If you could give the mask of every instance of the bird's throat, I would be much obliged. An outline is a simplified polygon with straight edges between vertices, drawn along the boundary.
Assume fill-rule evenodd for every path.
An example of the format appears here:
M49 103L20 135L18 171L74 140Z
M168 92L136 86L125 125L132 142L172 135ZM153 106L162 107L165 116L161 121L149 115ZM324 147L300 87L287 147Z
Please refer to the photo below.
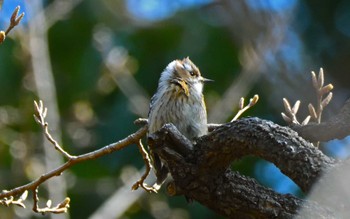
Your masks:
M178 79L174 79L169 82L179 87L180 89L179 88L179 93L184 93L187 97L191 94L189 94L189 89L188 85L184 80Z

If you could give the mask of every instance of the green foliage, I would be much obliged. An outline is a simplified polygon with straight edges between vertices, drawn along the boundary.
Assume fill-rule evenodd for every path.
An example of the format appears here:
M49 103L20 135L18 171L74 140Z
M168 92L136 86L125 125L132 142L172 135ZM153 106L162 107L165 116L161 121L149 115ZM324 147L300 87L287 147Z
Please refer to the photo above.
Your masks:
M108 51L101 51L94 37L98 28L102 27L108 30L110 41L109 50L116 47L126 50L127 63L122 69L127 70L144 90L144 95L148 98L155 92L160 74L171 60L188 56L199 66L203 75L216 81L204 88L208 103L215 103L234 82L243 68L241 51L244 43L252 35L244 35L244 23L237 29L232 29L233 24L225 24L219 15L202 8L194 8L179 12L168 19L152 23L138 20L130 16L122 3L114 3L107 1L83 1L63 19L57 21L48 30L49 49L60 115L61 129L63 133L62 144L65 149L74 155L91 151L118 140L135 131L138 127L132 123L139 115L133 112L130 102L130 97L119 88L112 79L115 75L106 66L105 58ZM22 36L14 39L7 38L0 48L0 173L1 189L8 189L28 182L34 176L28 171L38 163L43 162L43 150L41 146L41 131L32 119L32 101L36 92L31 66L30 55L25 47L29 46L27 29L22 29ZM108 156L76 166L70 170L71 179L68 194L72 198L70 214L72 218L86 218L92 213L114 192L122 186L121 176L127 167L131 166L140 169L143 165L142 159L135 145ZM309 50L311 56L318 57L316 62L325 63L330 72L336 72L335 77L348 77L349 61L349 36L340 35L331 21L338 2L329 3L332 7L320 7L313 1L306 1L296 8L296 14L303 14L294 18L294 24L305 42L305 48ZM135 202L125 214L125 218L154 218L153 203L160 203L188 218L218 218L215 214L197 203L187 204L183 197L168 198L162 190L160 194L145 195ZM252 85L252 94L258 93L261 99L249 115L277 119L282 108L281 100L274 99L277 93L283 93L287 90L277 90L278 86L270 88L274 79L282 87L289 83L288 78L276 77L290 64L286 62L280 70L272 71L273 67L264 70L265 77ZM234 168L248 175L254 175L254 168L259 162L254 158L249 158L234 164ZM100 179L108 178L111 185L102 192L98 190ZM0 205L0 215L12 215ZM302 20L305 10L309 16L309 24ZM346 87L350 80L339 80ZM261 31L254 37L259 38L265 32ZM22 156L13 156L13 153L26 153ZM209 104L208 109L209 114L214 106ZM303 83L295 76L296 84ZM232 112L238 101L232 104ZM321 9L330 13L322 14ZM338 46L338 38L343 44ZM228 121L233 114L226 116ZM321 39L329 43L322 44ZM253 95L245 94L247 98Z

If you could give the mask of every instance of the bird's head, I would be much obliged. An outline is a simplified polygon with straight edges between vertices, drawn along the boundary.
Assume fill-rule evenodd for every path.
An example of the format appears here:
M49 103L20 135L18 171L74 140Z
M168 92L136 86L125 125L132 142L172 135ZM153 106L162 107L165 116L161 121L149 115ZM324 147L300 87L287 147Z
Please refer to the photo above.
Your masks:
M190 57L187 57L181 60L175 60L170 63L169 64L166 68L162 74L161 79L161 81L166 81L170 82L173 80L180 80L192 85L201 84L202 86L204 82L212 81L212 80L202 77L199 68L188 58Z

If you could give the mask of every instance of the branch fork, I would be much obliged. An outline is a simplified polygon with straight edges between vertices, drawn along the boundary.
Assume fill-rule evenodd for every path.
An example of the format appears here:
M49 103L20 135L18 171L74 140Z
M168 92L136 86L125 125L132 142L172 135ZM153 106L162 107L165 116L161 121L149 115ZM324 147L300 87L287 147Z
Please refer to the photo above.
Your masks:
M17 6L14 11L10 19L10 24L6 31L0 31L0 43L1 45L4 41L6 37L13 28L18 25L24 16L25 14L24 12L19 15L18 15L20 8L20 6Z
M58 214L67 212L69 206L70 200L69 196L55 206L52 206L52 201L48 200L44 208L40 208L39 205L38 189L41 184L53 177L61 175L67 169L74 165L88 160L92 160L122 149L132 144L137 144L141 153L144 157L146 164L149 163L149 157L141 142L141 138L145 137L148 127L146 124L148 120L140 119L134 122L143 125L138 131L115 143L105 146L95 151L77 156L71 155L62 148L59 144L52 136L49 131L49 126L45 119L47 115L47 109L41 100L38 102L34 100L34 119L43 129L46 139L53 145L56 150L64 156L67 160L64 164L42 175L35 180L25 185L9 190L3 190L0 194L0 204L7 206L12 205L17 205L25 208L26 206L23 202L27 197L28 191L33 192L33 211L41 214L50 213ZM150 165L145 174L133 187L134 188L141 187L150 192L155 192L142 182L146 178L150 170ZM13 197L21 196L17 199Z

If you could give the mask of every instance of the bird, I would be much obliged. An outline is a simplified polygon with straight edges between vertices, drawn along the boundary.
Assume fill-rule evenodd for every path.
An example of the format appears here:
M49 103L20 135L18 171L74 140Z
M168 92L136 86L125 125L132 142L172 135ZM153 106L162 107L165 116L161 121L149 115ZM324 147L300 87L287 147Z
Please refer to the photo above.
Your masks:
M204 83L212 80L202 77L199 69L188 57L181 60L175 60L169 63L166 68L162 71L158 84L157 92L152 96L148 118L148 135L152 134L162 128L162 126L168 123L172 123L180 132L183 135L190 140L193 141L198 137L208 134L207 121L207 116L206 105L204 99L203 91ZM157 191L168 177L169 171L165 162L160 159L159 155L150 149L150 153L153 167L157 179L153 187Z

